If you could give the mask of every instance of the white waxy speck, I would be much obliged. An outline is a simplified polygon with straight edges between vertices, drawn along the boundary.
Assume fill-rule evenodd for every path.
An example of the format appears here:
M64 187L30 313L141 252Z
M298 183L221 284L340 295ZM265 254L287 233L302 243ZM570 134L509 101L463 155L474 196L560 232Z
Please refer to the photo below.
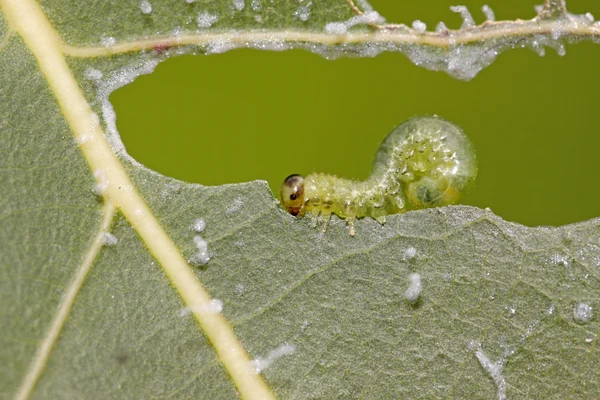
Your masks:
M486 20L491 21L495 21L495 14L491 7L488 5L486 4L482 6L482 11L484 14L486 18Z
M234 201L233 205L227 208L226 211L227 214L232 214L237 212L240 211L243 205L242 199L239 197Z
M142 0L140 3L140 9L142 13L147 15L151 13L152 11L152 5L146 0Z
M549 316L554 314L555 310L555 307L552 303L546 311L546 315L550 315Z
M142 214L143 213L141 208L136 208L134 211L134 215L137 216L141 216Z
M458 6L451 6L450 9L452 11L459 14L462 17L463 21L461 28L462 29L470 28L475 26L475 23L471 14L466 6L460 5L456 5Z
M89 80L96 81L100 80L103 76L102 72L96 69L92 68L87 68L84 73L84 77Z
M336 35L345 34L347 31L347 26L342 22L336 22L332 23L328 23L325 27L325 29L326 33L331 34L338 34Z
M502 374L504 366L506 361L505 357L500 358L497 362L493 363L483 352L480 345L475 353L476 357L480 363L480 364L492 378L497 388L497 396L498 400L506 400L506 381Z
M534 9L537 15L541 14L544 9L544 6L542 5L534 5Z
M259 357L251 361L251 366L256 370L254 371L258 374L264 370L269 367L276 361L283 356L289 355L293 354L296 350L296 345L284 343L278 347L270 352L266 358Z
M109 182L108 178L106 176L105 172L101 169L96 169L94 173L95 179L96 177L96 182L93 186L92 188L92 192L97 196L102 196L108 188Z
M416 273L412 273L409 277L410 283L409 287L405 293L405 297L409 302L413 303L417 301L420 297L422 290L422 284L420 274Z
M191 4L195 2L197 0L186 0L184 1L188 4Z
M203 232L206 227L206 222L201 218L199 218L195 220L193 224L193 230L198 233Z
M240 11L244 9L245 7L245 0L233 0L233 6L236 10Z
M101 43L103 45L101 46L108 47L112 46L116 44L116 39L113 37L105 37L101 39Z
M412 28L416 31L420 33L422 33L426 31L427 27L425 23L420 20L414 20L412 24Z
M550 260L553 265L565 267L564 268L570 277L570 279L574 279L573 271L572 270L570 265L570 261L567 256L560 254L555 254L553 255L552 255Z
M509 305L510 306L505 306L505 310L506 310L509 317L511 317L515 315L517 310L516 311L516 307Z
M187 315L191 312L200 313L217 314L223 311L223 302L218 299L211 299L210 301L204 304L200 305L194 305L186 307L178 311L178 316L183 317Z
M594 15L589 12L588 12L583 16L591 23L593 23L595 20Z
M202 266L206 264L211 258L208 251L208 246L206 241L200 235L196 235L193 240L195 245L198 251L191 257L189 261L192 265L197 266Z
M416 255L417 251L414 247L410 247L406 249L404 253L405 257L405 258L410 259L414 258Z
M380 14L374 11L369 11L359 15L355 16L346 21L340 22L335 22L329 23L325 25L325 32L329 34L336 34L338 35L347 33L348 29L354 26L362 24L380 24L385 22L385 19L379 15Z
M109 232L105 232L103 238L103 242L105 246L115 246L118 242L118 238L114 235Z
M441 32L447 32L448 30L447 25L446 27L445 23L440 21L436 26L435 31L436 32L440 33Z
M260 0L252 0L251 3L251 7L253 11L258 11L262 9L262 1Z
M242 284L238 284L234 287L234 291L236 295L241 296L244 294L245 290L245 286Z
M217 15L211 14L207 12L201 12L196 19L197 25L200 28L207 28L211 26L216 22L217 22L219 18Z
M573 310L573 317L575 322L579 324L586 324L592 320L593 316L593 308L589 305L585 303L581 302L581 303L576 304Z
M310 17L310 7L312 4L312 2L309 2L308 4L301 6L295 11L294 10L293 16L295 19L299 19L301 21L307 21Z

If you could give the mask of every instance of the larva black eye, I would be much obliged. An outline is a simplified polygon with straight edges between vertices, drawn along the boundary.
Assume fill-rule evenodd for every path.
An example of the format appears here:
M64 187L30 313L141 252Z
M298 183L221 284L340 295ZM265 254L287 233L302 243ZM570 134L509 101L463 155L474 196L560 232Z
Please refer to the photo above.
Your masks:
M283 207L292 215L298 215L302 213L304 202L304 178L296 173L287 177L281 185L280 194Z

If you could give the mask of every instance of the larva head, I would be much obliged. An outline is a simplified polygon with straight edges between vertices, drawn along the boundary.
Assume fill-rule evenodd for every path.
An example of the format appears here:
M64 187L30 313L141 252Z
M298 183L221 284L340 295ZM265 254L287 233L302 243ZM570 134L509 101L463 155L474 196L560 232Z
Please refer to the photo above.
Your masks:
M295 216L300 214L303 210L304 200L304 178L300 175L294 174L287 177L281 185L280 194L283 207L291 214Z

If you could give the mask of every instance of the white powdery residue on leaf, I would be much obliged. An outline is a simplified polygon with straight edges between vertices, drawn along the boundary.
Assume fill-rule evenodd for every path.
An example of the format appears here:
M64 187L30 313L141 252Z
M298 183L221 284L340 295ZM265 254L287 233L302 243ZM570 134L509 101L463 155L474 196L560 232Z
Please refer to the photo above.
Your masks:
M237 212L240 211L243 205L242 199L239 197L238 197L231 206L226 209L226 213L228 214L232 214Z
M105 47L110 47L116 44L116 39L113 37L105 37L101 38L101 45Z
M94 171L94 175L96 179L96 183L94 184L92 188L92 192L97 196L102 196L106 191L109 185L109 181L103 169L97 169Z
M335 22L329 23L325 25L325 32L329 34L334 34L339 35L347 33L348 29L354 26L362 24L381 24L385 22L385 20L380 14L375 11L369 11L359 15L355 16L346 21L340 22Z
M241 296L244 294L245 290L245 286L242 284L237 284L234 288L234 293L239 296Z
M482 367L489 373L497 387L497 396L498 400L506 400L506 381L502 374L504 364L502 359L495 363L492 363L489 359L483 352L480 348L475 354Z
M491 21L495 21L495 14L491 7L488 5L486 4L482 6L482 11L484 14L486 18L486 20Z
M410 283L409 287L405 293L405 297L409 302L413 303L417 301L420 297L422 292L422 285L421 278L420 274L416 273L412 273L409 277Z
M258 11L262 9L262 1L260 0L252 0L251 3L251 9L254 11Z
M223 308L223 302L218 299L211 299L210 301L204 304L200 305L195 305L189 306L179 310L178 314L181 318L191 313L192 312L213 314L217 314L222 312Z
M312 4L312 2L310 2L305 5L300 6L297 10L294 11L293 16L294 18L304 22L308 20L310 17L310 7Z
M516 315L517 311L516 307L513 305L508 305L503 308L506 310L507 314L508 317L512 317L512 316Z
M258 375L260 373L270 366L276 361L283 356L293 354L296 350L296 345L284 343L278 347L270 352L266 358L259 357L251 361L251 365L255 370Z
M570 279L573 280L575 279L571 266L571 263L568 257L562 254L557 253L551 256L550 260L552 264L560 267L564 267Z
M88 80L97 81L103 78L103 73L100 71L96 69L92 68L89 68L84 71L84 78Z
M191 4L195 2L197 0L186 0L184 1L188 4Z
M470 28L475 26L475 23L473 18L467 7L463 5L458 5L456 6L451 6L450 9L452 11L459 14L463 20L463 22L461 26L461 29Z
M196 19L197 26L200 28L207 28L211 26L216 22L217 22L219 18L218 15L207 13L209 12L201 12Z
M504 356L494 363L488 358L482 350L480 345L476 344L477 351L476 349L475 355L481 365L492 378L497 388L497 396L498 400L506 400L506 388L507 386L506 381L502 374L504 366L505 366L507 357L514 353L511 351L505 351Z
M414 20L412 24L412 28L416 31L420 33L422 33L426 31L427 27L427 25L423 22L420 20Z
M581 324L586 324L590 322L593 317L593 308L589 305L585 303L581 302L575 305L573 311L573 318L576 323Z
M244 9L245 7L245 0L233 0L233 6L236 10L240 11Z
M588 22L592 23L596 20L595 19L592 13L588 12L583 16L588 20Z
M211 41L208 45L206 51L206 55L213 54L220 54L239 47L237 45L228 40L218 39L219 40Z
M115 246L118 242L118 238L114 235L109 232L105 232L104 234L103 241L104 245L107 246Z
M200 235L196 235L193 240L196 247L198 251L189 259L189 263L195 266L202 266L206 264L211 259L210 255L208 251L208 245L206 241Z
M551 256L551 262L556 265L563 266L566 268L569 268L570 263L567 257L561 254L558 254L558 253Z
M192 227L195 232L199 233L203 231L206 227L206 222L201 218L199 218L195 220Z
M404 253L406 259L411 259L415 257L417 252L417 251L414 247L410 247L406 249Z
M446 27L445 23L440 21L436 26L435 31L436 32L440 33L441 32L447 32L448 30L447 25Z
M105 80L97 80L97 97L102 109L102 115L106 128L107 138L111 146L116 153L122 156L127 156L134 165L141 165L135 160L127 155L116 126L116 115L113 107L109 99L110 94L114 91L130 83L141 75L151 73L161 60L157 58L144 61L139 65L130 67L126 67L113 73L110 77Z
M366 1L368 0L356 0L355 2L359 7L359 8L363 10L363 12L372 11L373 11L373 9L371 5Z
M152 5L146 0L142 0L140 3L140 9L143 14L147 15L152 13Z
M545 50L544 45L543 47L544 41L542 40L538 40L534 39L530 41L529 49L530 48L531 49L537 54L541 57L545 56Z

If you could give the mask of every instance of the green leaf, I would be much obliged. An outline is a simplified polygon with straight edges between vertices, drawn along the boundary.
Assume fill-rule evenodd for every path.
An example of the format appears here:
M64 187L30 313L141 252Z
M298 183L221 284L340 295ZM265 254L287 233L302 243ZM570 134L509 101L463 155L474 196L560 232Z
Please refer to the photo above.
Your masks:
M0 130L2 134L0 260L0 387L4 398L145 398L149 397L202 398L303 398L364 397L370 398L443 397L472 398L589 398L600 391L597 311L600 304L600 219L560 228L528 228L501 220L488 211L467 207L445 207L389 217L384 227L370 218L359 221L356 237L350 238L342 220L334 219L325 234L283 212L265 182L207 187L179 182L146 169L127 156L116 131L108 94L165 58L183 52L213 53L240 46L276 49L301 47L329 56L352 55L371 56L384 49L408 52L416 62L469 79L496 56L488 51L513 47L523 39L558 46L561 35L572 40L598 35L596 26L575 16L544 15L544 19L483 25L454 32L458 44L449 47L443 34L424 35L401 26L380 26L375 15L346 1L313 2L306 22L298 15L299 4L279 2L235 2L150 1L152 13L143 14L138 1L68 3L58 0L42 2L43 11L32 0L0 0ZM423 290L415 303L405 297L413 273L419 274ZM209 29L197 25L201 13L220 16ZM198 218L207 224L202 232L193 231ZM198 263L209 256L211 261L195 269L186 260Z

